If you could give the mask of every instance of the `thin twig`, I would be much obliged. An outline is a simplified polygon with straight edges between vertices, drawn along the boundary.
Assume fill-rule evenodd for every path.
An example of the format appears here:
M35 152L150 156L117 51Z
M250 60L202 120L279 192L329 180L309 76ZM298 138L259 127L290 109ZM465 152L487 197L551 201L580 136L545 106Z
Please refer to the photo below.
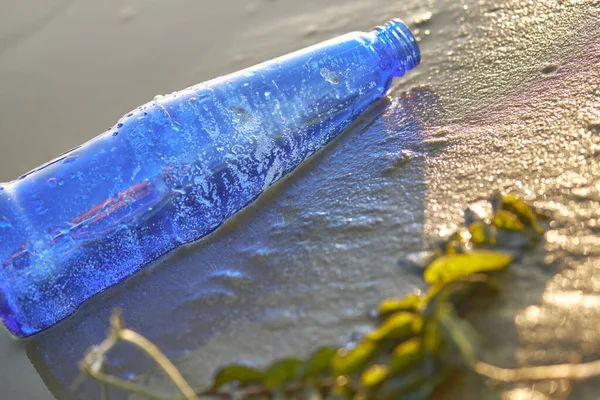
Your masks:
M106 354L120 341L126 342L134 345L144 351L150 358L156 362L181 392L186 400L200 400L195 392L190 386L177 369L159 349L159 348L143 336L129 329L124 328L120 310L114 309L110 319L111 328L105 340L98 345L89 350L80 364L81 370L99 381L103 384L111 385L123 390L130 391L151 399L173 399L174 396L156 393L144 387L116 377L108 375L103 372L104 363ZM105 398L106 392L104 386L102 394ZM81 383L77 381L77 386Z
M178 370L159 349L159 348L143 336L129 329L122 329L118 331L118 336L120 340L133 344L142 350L160 366L165 373L173 382L188 400L199 400L199 398Z
M87 372L82 368L82 369L78 375L68 388L72 391L76 391L81 385L85 380L87 376Z
M100 384L101 396L101 400L108 400L108 386L106 383L102 382Z
M489 378L502 382L532 381L537 380L562 379L577 381L600 376L600 359L592 362L577 364L566 364L543 366L527 367L512 369L502 368L482 362L476 363L474 367L476 372Z
M108 400L109 396L108 392L109 388L107 384L104 382L99 382L100 386L101 394L101 400ZM100 370L100 372L104 374L104 364Z

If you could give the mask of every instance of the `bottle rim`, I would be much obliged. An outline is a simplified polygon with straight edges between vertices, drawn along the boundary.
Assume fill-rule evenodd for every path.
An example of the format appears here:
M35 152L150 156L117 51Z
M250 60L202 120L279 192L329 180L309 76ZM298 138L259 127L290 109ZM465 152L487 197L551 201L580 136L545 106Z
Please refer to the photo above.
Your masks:
M374 30L375 35L382 41L391 52L390 56L392 56L398 64L398 74L402 75L407 71L416 67L420 62L421 57L420 52L416 39L406 24L401 19L393 19L381 26L377 26Z

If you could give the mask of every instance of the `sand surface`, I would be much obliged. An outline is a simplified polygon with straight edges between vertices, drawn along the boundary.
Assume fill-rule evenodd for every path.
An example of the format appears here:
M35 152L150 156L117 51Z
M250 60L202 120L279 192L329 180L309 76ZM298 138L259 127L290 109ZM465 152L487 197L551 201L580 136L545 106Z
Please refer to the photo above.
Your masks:
M407 21L420 38L422 65L396 83L388 98L368 116L206 239L176 252L89 302L75 316L27 342L13 341L5 331L0 332L0 385L5 399L96 399L100 393L96 384L88 383L75 395L65 390L77 374L76 362L88 346L102 340L111 307L121 305L129 325L156 342L194 385L205 383L218 365L242 360L259 364L290 353L303 355L321 344L340 344L357 337L369 324L368 312L384 296L401 295L421 285L418 273L398 261L415 255L434 238L448 233L461 222L464 205L487 197L493 189L514 190L555 216L544 246L520 261L506 278L507 294L489 314L478 319L485 338L487 360L507 366L559 363L581 357L595 360L600 352L600 164L600 10L596 1L386 1L258 0L254 1L132 0L35 0L3 3L0 24L0 180L9 180L102 132L130 109L153 98L352 30L366 30L397 16ZM550 398L596 399L597 382L572 385L561 382L507 387L503 394L509 399ZM112 372L166 390L172 388L144 357L126 347L108 361ZM486 386L469 378L459 381L448 398L495 398Z

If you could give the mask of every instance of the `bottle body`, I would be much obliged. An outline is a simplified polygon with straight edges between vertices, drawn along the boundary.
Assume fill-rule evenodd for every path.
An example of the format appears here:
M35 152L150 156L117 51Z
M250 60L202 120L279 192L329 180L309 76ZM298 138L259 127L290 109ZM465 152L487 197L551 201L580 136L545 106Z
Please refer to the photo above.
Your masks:
M0 191L0 315L11 332L18 336L27 336L49 327L74 312L79 305L95 294L115 284L164 254L182 245L199 239L217 228L229 217L257 198L265 189L292 170L343 130L364 111L387 92L393 79L419 63L419 53L414 39L402 22L394 21L374 32L349 34L256 66L156 99L126 115L113 128L78 148L2 187Z

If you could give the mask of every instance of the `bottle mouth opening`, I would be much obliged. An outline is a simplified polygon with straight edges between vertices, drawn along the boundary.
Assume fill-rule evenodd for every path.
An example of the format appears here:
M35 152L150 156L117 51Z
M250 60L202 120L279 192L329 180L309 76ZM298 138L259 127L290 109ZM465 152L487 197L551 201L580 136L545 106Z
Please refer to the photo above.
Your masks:
M421 57L419 48L416 39L410 30L402 20L398 19L393 19L382 26L376 27L375 32L376 36L381 39L392 52L392 56L399 61L399 74L403 75L405 71L415 68L420 62Z

